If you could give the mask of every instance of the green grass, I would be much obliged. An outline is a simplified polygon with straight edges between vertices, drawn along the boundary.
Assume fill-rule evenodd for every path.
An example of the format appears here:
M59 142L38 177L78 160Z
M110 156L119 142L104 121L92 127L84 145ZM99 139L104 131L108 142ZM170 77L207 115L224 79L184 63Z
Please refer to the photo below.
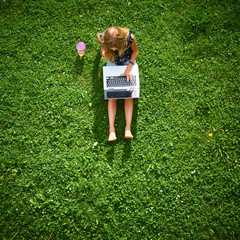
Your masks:
M160 0L131 1L123 0L39 1L1 1L0 8L1 60L0 64L1 80L0 88L1 114L1 163L0 198L1 202L0 233L1 239L209 239L240 239L240 185L240 171L239 148L240 134L239 79L240 5L238 0L213 1L201 0L174 1ZM102 67L106 64L100 57L96 34L113 25L132 29L137 41L139 50L138 61L140 72L142 98L135 101L133 124L134 141L125 141L124 136L124 118L123 103L119 100L116 124L118 140L112 144L107 143L108 131L107 102L103 100ZM80 60L75 48L76 43L81 40L87 44L85 60Z

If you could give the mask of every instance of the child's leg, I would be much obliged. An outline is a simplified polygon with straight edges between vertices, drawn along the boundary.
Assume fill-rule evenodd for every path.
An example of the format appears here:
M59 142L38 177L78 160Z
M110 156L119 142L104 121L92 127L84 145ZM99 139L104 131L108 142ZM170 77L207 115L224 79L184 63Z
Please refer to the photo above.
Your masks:
M131 98L129 99L125 99L124 105L125 111L125 118L126 122L125 133L125 137L127 138L131 138L133 137L131 133L131 126L133 111L133 99Z
M107 140L112 141L116 140L115 128L114 123L115 125L115 120L117 108L117 99L109 99L108 102L108 109L109 125L109 139Z

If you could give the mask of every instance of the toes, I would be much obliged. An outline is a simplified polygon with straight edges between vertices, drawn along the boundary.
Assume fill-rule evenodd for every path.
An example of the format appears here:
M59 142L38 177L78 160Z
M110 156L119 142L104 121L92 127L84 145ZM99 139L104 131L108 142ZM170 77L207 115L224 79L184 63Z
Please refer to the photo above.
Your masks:
M133 136L130 130L126 130L125 133L125 138L127 138L132 139L133 137Z
M109 135L108 141L115 141L117 138L115 132L111 132Z

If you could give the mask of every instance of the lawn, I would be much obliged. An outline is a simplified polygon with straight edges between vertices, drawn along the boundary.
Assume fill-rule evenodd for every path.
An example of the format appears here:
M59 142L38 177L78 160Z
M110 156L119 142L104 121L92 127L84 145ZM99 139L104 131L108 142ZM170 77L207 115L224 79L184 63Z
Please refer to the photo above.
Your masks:
M240 239L240 109L239 105L240 49L240 5L238 0L172 0L144 0L140 1L126 0L48 0L3 0L0 5L0 25L1 43L0 72L1 76L0 91L1 150L0 171L0 233L1 239L119 239L123 240L172 239ZM129 141L124 139L124 117L123 102L119 100L116 124L118 140L114 143L107 143L108 131L107 100L103 100L102 67L106 64L99 54L100 48L95 35L110 26L126 27L132 30L137 41L139 52L137 60L140 70L141 98L134 101L134 112L132 128L134 139ZM85 57L80 60L75 47L80 40L87 44Z

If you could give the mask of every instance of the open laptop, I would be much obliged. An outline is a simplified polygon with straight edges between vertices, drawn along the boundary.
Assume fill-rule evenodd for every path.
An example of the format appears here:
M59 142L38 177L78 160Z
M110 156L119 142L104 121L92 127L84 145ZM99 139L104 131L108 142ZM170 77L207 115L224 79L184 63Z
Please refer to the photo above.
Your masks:
M139 98L140 96L140 89L139 76L138 65L134 64L132 68L132 72L134 77L132 80L128 82L126 76L120 76L120 74L123 74L127 66L104 66L103 69L103 77L104 95L104 99L116 99L135 98Z

